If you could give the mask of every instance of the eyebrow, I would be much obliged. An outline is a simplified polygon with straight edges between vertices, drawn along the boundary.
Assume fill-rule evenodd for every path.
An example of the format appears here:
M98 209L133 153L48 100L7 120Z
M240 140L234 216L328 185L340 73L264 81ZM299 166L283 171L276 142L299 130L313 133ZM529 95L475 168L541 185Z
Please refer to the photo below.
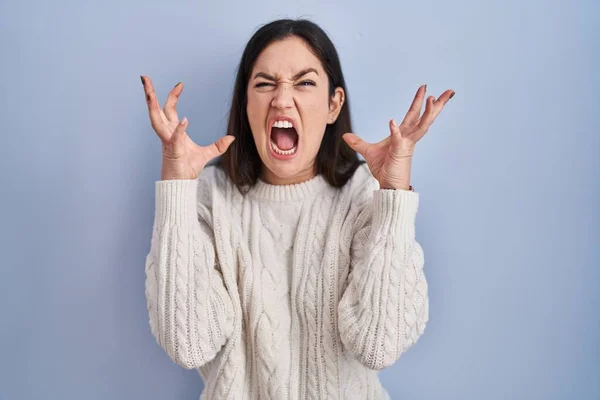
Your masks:
M296 80L305 75L311 72L313 72L318 75L319 75L316 69L312 68L307 68L303 70L302 70L295 75L293 76L292 80ZM267 79L267 80L276 81L276 78L273 76L263 72L258 72L254 77L254 79L261 77Z

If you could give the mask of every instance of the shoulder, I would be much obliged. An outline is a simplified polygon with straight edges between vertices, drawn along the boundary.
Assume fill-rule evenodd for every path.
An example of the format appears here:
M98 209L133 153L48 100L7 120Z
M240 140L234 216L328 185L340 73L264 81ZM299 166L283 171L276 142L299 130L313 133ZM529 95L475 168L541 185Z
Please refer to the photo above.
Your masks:
M198 182L198 186L215 187L224 189L228 180L226 175L224 171L216 165L206 165L197 178Z
M216 165L206 165L197 178L198 186L198 199L200 203L207 205L211 204L217 198L223 198L228 189L231 185L230 181L224 171Z
M366 163L359 166L353 175L341 189L341 195L343 198L350 199L352 205L360 207L372 199L374 190L379 189L379 183L371 173Z

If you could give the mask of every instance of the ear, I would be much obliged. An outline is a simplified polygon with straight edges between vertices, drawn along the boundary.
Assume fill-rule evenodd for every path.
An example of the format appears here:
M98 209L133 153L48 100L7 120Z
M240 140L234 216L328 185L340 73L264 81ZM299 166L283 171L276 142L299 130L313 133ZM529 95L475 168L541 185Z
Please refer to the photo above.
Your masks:
M340 87L336 87L334 94L330 101L328 120L328 124L332 124L336 121L343 106L345 101L345 91Z

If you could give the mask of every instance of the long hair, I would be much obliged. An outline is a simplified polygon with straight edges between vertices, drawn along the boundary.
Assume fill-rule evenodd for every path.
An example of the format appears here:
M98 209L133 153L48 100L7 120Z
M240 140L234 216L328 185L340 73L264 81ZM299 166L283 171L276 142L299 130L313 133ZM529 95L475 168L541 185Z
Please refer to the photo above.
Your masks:
M308 20L281 19L268 23L256 31L247 44L241 58L234 87L227 130L227 134L235 136L236 140L230 146L226 153L217 159L216 164L223 169L239 190L243 192L256 183L261 171L262 163L256 147L249 123L246 109L247 103L247 88L251 72L258 57L263 50L272 43L293 36L303 39L322 64L328 76L330 99L334 96L335 88L340 87L345 91L345 100L337 119L333 124L328 124L319 150L316 157L316 172L322 175L333 187L342 187L352 176L361 163L365 163L359 159L356 152L348 146L342 138L343 133L352 132L349 97L338 54L333 44L325 32L316 24Z

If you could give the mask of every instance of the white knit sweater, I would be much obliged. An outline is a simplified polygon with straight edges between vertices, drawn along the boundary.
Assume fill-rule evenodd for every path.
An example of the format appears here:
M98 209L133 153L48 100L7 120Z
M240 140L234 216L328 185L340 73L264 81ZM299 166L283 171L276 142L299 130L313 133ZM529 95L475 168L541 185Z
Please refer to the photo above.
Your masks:
M205 384L201 399L329 399L388 399L388 395L381 385L376 370L392 365L421 335L428 319L428 289L423 270L424 260L422 247L415 241L415 221L418 205L418 193L404 190L382 190L364 164L342 189L331 187L321 175L301 184L278 186L259 181L246 195L242 195L219 168L207 166L196 180L156 181L156 206L150 253L146 259L146 293L151 331L158 343L177 365L198 370Z

